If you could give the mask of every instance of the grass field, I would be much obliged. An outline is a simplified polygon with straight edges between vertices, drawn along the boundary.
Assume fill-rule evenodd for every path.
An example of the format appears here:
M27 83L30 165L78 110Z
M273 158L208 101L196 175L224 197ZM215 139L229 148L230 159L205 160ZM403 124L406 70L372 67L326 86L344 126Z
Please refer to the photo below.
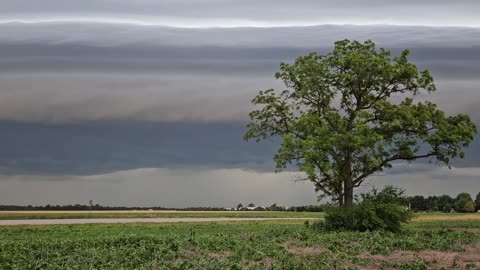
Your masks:
M324 232L305 226L304 221L284 221L219 223L181 224L144 224L13 226L0 227L0 269L480 269L480 220L456 214L446 215L442 221L435 218L440 215L422 215L405 227L403 232L397 234L377 232L357 233L347 232Z
M323 216L323 213L315 212L287 212L265 211L90 211L92 212L86 211L0 211L0 220L33 219L62 219L93 218L184 218L207 217L211 218L220 217L226 217L245 218L249 217L266 218L319 218Z

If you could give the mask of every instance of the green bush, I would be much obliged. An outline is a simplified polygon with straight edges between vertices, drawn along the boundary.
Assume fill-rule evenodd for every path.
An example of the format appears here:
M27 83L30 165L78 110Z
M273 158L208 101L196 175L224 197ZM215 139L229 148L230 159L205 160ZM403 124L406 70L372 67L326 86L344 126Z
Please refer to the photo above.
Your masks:
M412 213L405 208L404 201L405 203L404 191L400 189L391 186L387 186L383 190L379 192L375 189L368 193L362 194L360 202L349 208L339 207L330 209L326 214L324 224L326 230L335 231L367 231L384 230L394 232L399 231L402 223L408 222L412 218Z

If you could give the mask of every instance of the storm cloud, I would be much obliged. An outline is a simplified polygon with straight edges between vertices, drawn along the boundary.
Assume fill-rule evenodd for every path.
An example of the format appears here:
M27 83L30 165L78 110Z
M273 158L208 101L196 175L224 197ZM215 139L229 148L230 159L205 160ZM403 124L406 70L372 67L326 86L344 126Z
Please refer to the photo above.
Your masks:
M172 28L107 25L58 24L7 24L0 27L8 31L0 31L0 78L2 85L0 96L0 120L10 120L59 123L77 121L118 120L160 121L198 121L245 122L251 107L249 102L258 90L284 87L272 77L281 62L291 62L298 56L313 51L325 53L331 50L335 40L346 38L362 40L370 39L398 54L405 48L411 49L411 60L421 68L431 69L438 83L439 92L430 98L448 107L447 112L454 113L464 112L467 107L477 122L478 108L474 105L480 102L480 96L476 93L480 68L480 30L464 28L459 29L422 27L350 26L333 26L245 29L176 29ZM452 102L454 96L459 102Z
M274 153L273 148L279 144L273 141L260 144L246 143L241 139L245 129L243 125L228 123L157 123L132 121L83 122L59 125L10 122L1 122L0 140L3 146L0 155L0 174L47 174L63 175L67 174L84 175L92 175L143 168L169 168L180 169L184 168L213 169L240 168L258 171L273 171L274 167L272 157Z
M372 40L397 55L405 48L411 49L410 60L421 68L431 69L437 84L438 92L419 98L432 100L449 114L466 113L480 125L480 28L479 1L462 1L462 5L452 1L309 1L161 1L145 0L125 1L5 0L0 5L0 173L0 203L67 203L92 198L106 204L183 206L198 205L226 206L240 202L300 204L314 203L316 198L310 183L292 187L293 171L274 175L273 155L278 142L246 143L241 139L252 107L250 101L259 90L284 88L273 76L281 62L292 62L297 57L312 51L328 53L337 39ZM446 178L460 179L465 187L473 188L480 163L478 137L466 152L467 158L453 163L453 172L429 163L408 167L400 165L390 170L386 176L374 176L369 183L378 185L392 183L424 193L433 182L444 183ZM455 184L441 184L435 192L457 192Z

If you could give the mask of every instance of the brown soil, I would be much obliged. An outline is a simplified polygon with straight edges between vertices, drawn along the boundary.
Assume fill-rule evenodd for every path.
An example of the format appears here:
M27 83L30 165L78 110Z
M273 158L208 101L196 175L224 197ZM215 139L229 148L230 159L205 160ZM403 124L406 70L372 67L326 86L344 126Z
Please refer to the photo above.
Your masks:
M296 241L289 241L281 245L286 249L286 251L292 254L299 255L313 255L323 253L324 249L320 247L307 247Z
M446 270L455 269L480 269L480 244L473 245L463 246L464 250L463 252L454 252L440 251L426 250L418 252L408 251L400 251L394 252L388 255L374 255L367 253L362 254L358 257L366 259L370 262L365 266L354 266L358 269L374 269L372 270L381 269L398 269L394 266L411 262L422 261L427 265L428 269L442 269Z

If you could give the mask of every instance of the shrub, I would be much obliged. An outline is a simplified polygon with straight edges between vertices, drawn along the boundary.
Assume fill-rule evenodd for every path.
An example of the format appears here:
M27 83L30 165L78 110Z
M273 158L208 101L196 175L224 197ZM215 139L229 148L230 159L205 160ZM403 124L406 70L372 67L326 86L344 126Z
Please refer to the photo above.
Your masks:
M379 192L375 189L368 193L362 194L360 202L349 208L339 207L330 209L325 216L325 221L324 225L326 230L345 231L364 231L385 230L393 232L399 231L402 223L408 222L412 218L412 213L406 209L405 204L404 190L399 189L391 186L387 186L383 190Z

